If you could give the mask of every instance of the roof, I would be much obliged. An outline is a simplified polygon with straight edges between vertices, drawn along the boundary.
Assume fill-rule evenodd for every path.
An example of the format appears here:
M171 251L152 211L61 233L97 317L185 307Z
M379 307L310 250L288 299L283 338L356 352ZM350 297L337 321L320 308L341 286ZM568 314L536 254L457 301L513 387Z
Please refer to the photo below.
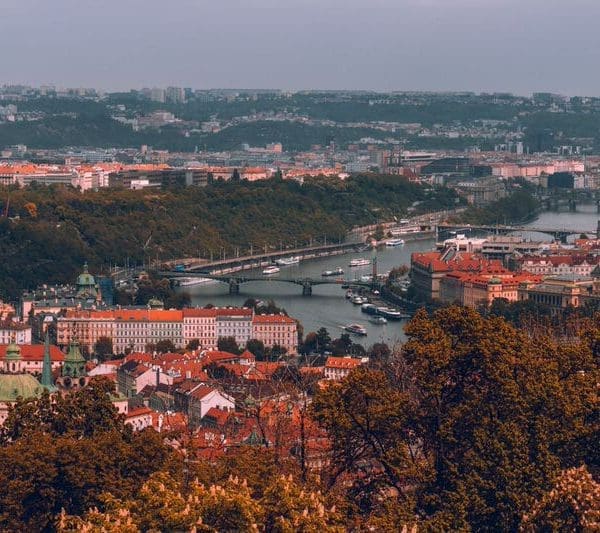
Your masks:
M29 374L0 374L0 402L15 402L19 398L27 399L32 398L37 398L41 396L44 389L36 378Z
M325 366L326 368L345 369L352 369L357 367L361 365L361 360L348 357L334 357L330 356L327 360Z
M43 361L44 355L44 345L30 345L25 344L19 346L21 350L21 360L26 361ZM50 355L52 362L63 362L65 357L63 352L56 346L50 346ZM6 355L6 349L8 345L0 345L0 359L4 359Z
M285 315L277 314L278 315L271 314L269 315L255 315L253 320L254 324L296 324L295 320Z

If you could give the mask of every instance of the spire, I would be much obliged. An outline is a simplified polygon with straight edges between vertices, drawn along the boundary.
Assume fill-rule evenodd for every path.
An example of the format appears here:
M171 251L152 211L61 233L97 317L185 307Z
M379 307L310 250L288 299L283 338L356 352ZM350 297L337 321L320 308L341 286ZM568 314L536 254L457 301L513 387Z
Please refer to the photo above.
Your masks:
M52 375L51 362L50 352L49 335L46 331L43 363L42 370L41 383L44 388L50 392L52 392L56 389L53 383Z
M84 274L88 274L89 272L88 268L88 264L87 259L84 263L83 268L83 272Z

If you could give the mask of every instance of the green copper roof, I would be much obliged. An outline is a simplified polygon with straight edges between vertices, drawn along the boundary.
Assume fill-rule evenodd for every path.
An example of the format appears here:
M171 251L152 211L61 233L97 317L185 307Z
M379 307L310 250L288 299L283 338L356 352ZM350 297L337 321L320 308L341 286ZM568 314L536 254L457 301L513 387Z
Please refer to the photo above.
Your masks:
M41 384L44 388L50 392L54 392L56 388L53 383L52 374L50 352L49 340L49 336L50 335L46 334L45 341L44 356L42 369Z
M21 350L19 346L13 341L7 346L6 350L6 354L5 359L8 360L13 361L17 361L21 359Z
M42 394L43 388L39 382L30 374L0 374L0 402L15 402L19 397L24 399L35 398L39 398Z
M86 375L85 365L86 361L80 350L78 341L74 338L69 345L69 349L65 357L62 372L62 376L77 377L81 377Z
M89 274L87 261L84 265L84 268L83 273L78 276L77 283L78 286L95 286L95 281L94 277L90 274Z

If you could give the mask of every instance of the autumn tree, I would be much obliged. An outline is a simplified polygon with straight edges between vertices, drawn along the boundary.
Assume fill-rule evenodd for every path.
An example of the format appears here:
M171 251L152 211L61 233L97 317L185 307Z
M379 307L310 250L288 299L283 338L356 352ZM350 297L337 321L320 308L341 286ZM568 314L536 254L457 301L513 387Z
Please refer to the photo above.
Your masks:
M105 336L103 336L98 338L98 339L94 346L94 352L98 358L99 361L104 361L111 358L113 354L113 346L112 339Z
M239 355L241 352L238 344L235 337L229 336L227 337L219 337L217 342L217 346L218 350L234 354L235 355Z
M583 532L600 531L600 484L595 481L585 466L566 470L561 473L551 489L542 496L523 517L519 530L523 532L560 531Z

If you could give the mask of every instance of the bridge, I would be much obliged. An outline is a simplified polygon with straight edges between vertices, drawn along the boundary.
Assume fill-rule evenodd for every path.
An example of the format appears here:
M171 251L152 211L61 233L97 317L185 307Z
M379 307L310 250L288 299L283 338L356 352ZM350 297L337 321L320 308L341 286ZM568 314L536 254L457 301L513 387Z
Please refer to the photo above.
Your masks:
M549 228L547 227L541 228L526 226L497 225L439 224L436 226L438 234L441 233L475 231L480 231L505 235L514 232L536 232L551 235L555 240L559 240L564 243L570 235L580 235L578 234L594 235L600 238L600 219L596 229L578 229L576 230L564 228Z
M162 269L167 270L173 269L177 265L184 265L185 272L208 271L212 273L253 269L272 264L274 260L289 257L299 257L305 259L340 254L348 251L357 250L364 246L363 242L348 242L329 244L324 243L300 248L282 249L274 251L267 251L242 255L238 254L228 257L224 256L218 259L183 258L162 263Z
M381 285L376 281L367 281L324 278L289 278L262 276L249 276L229 274L227 275L218 275L207 272L192 271L186 272L165 271L157 273L161 276L172 279L198 277L210 279L229 284L229 294L239 294L240 284L251 282L266 282L271 283L276 282L296 284L302 287L302 296L308 296L312 295L312 287L320 285L338 285L342 286L349 285L358 287L375 288Z

